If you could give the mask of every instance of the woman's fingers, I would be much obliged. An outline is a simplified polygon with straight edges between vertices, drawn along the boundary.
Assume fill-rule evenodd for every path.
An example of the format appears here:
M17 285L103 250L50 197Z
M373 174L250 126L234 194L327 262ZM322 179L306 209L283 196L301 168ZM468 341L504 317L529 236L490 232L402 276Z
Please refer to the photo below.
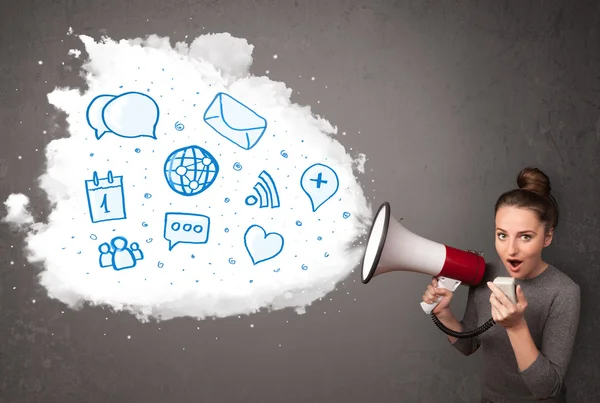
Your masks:
M438 288L433 291L439 296L448 296L450 294L450 290L449 290L442 288Z
M433 294L435 293L430 292L429 288L428 288L423 295L423 301L429 304L435 302L439 297L440 296Z
M498 300L494 294L491 294L490 298L490 302L492 309L493 313L495 311L498 317L498 318L507 316L506 315L506 309L502 303Z
M437 302L437 298L428 298L424 300L425 303L430 304Z
M497 322L501 320L501 316L497 308L492 305L492 319L496 322Z

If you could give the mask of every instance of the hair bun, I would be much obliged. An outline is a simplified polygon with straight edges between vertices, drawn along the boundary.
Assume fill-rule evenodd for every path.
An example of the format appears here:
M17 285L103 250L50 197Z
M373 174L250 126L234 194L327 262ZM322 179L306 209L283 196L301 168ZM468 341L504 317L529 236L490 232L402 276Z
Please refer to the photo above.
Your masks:
M525 167L519 174L517 179L517 183L520 189L530 191L541 195L549 198L551 190L550 181L547 175L539 169L531 167Z

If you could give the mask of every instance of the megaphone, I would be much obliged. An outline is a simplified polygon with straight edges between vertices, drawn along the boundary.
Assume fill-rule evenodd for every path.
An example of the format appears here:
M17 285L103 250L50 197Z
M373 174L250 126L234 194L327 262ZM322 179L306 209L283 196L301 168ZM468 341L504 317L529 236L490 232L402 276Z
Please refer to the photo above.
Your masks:
M399 271L405 271L416 272L437 277L439 287L455 291L460 284L476 285L482 280L485 270L485 261L481 253L469 250L463 251L422 237L413 233L400 224L391 214L390 204L386 201L379 207L370 229L362 262L362 283L367 284L371 279L384 273ZM421 301L421 306L425 313L430 314L443 298L439 297L434 303L428 304Z

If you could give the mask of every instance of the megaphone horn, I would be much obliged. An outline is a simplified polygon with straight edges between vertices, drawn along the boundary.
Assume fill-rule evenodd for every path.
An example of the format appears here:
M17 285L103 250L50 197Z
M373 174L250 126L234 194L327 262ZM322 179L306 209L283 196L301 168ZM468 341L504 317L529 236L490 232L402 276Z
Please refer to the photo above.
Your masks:
M421 273L438 277L438 286L453 291L462 283L469 285L476 285L482 280L485 270L485 261L481 253L461 250L421 237L409 231L391 216L391 210L389 202L385 202L379 207L370 229L362 262L362 283L367 284L372 278L384 273L395 271L408 271ZM421 303L423 310L428 314L436 307L442 297L432 304Z

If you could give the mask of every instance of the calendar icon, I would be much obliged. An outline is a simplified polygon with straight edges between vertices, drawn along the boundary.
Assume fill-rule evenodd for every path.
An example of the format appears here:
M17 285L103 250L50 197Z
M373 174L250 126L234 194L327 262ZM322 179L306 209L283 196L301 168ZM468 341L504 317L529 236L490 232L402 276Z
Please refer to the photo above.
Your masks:
M125 201L123 187L123 176L113 176L112 172L108 171L107 177L99 179L97 172L93 172L93 179L85 181L88 204L91 219L93 223L115 220L126 219Z

